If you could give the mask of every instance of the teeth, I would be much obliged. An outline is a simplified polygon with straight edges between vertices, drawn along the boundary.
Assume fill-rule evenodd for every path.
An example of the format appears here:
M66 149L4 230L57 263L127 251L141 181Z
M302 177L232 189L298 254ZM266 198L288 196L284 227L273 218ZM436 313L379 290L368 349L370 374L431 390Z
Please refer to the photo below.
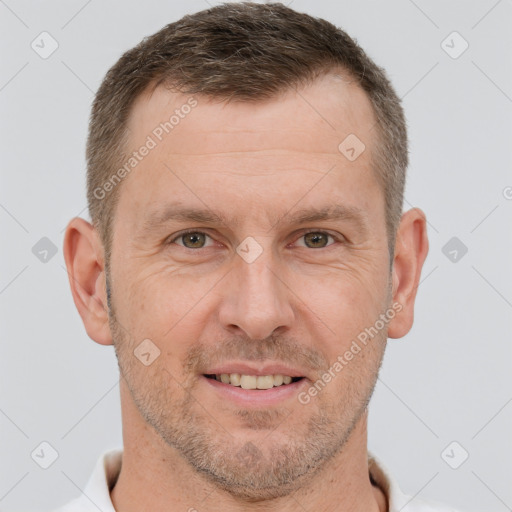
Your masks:
M273 376L258 376L257 379L256 385L257 389L269 389L273 387L274 385L274 380Z
M227 374L214 375L217 381L250 390L257 389L263 390L292 383L292 377L288 376L284 376L280 374L263 376L243 375L235 373Z
M245 389L256 389L257 385L257 377L255 376L245 375L241 375L240 383L242 388Z
M283 384L284 378L283 376L279 374L280 375L274 375L274 386L279 386Z

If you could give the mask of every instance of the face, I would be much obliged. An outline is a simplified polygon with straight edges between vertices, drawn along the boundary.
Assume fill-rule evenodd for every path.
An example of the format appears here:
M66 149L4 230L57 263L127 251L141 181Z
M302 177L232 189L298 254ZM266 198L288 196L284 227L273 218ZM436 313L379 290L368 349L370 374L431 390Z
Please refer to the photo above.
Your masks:
M369 101L358 87L338 77L325 77L299 92L290 91L275 100L256 103L224 103L173 93L161 88L136 100L129 123L131 150L153 145L124 179L116 213L110 270L111 304L110 326L121 371L140 416L167 445L204 476L235 495L268 498L285 494L338 454L362 419L373 390L386 343L386 323L378 320L390 307L390 280L383 194L371 169L375 119ZM355 161L337 147L352 133L367 146ZM360 334L371 328L378 332L362 343ZM144 347L146 365L133 354ZM173 128L161 128L174 112Z

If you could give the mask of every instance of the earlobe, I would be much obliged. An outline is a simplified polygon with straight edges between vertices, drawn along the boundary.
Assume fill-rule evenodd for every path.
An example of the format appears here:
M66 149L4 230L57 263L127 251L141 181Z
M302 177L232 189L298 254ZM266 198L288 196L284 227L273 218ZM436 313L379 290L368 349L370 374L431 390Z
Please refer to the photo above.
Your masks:
M428 253L428 240L426 228L426 217L422 210L414 208L403 214L397 234L395 248L392 277L392 302L400 305L402 310L390 322L388 326L388 337L393 338L399 338L405 336L411 329L414 319L414 304L424 262Z
M112 338L108 321L107 300L105 286L105 275L103 255L103 251L96 231L90 223L76 216L68 224L65 234L63 248L70 286L74 302L81 317L88 336L99 344L108 345L112 344Z

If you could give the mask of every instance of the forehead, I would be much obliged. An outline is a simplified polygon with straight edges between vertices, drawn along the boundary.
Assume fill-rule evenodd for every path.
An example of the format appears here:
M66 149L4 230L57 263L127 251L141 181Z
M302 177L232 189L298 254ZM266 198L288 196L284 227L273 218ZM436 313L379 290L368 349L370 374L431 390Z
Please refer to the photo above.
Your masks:
M249 102L233 101L229 102L193 95L171 92L161 86L139 97L133 105L128 124L129 153L151 146L124 180L117 215L132 225L141 226L167 203L179 201L183 204L210 208L217 212L238 214L243 218L255 212L267 211L272 218L278 218L295 204L300 208L310 203L320 208L338 201L348 201L347 207L368 207L371 199L361 192L371 193L377 187L372 169L371 156L375 135L375 118L368 96L350 78L339 76L326 76L299 90L291 89L270 100ZM352 161L340 151L340 144L354 136L365 149L356 160ZM323 205L320 200L325 193L331 197Z
M248 133L261 138L252 141L254 146L263 141L263 132L288 132L291 136L278 143L306 150L323 150L337 154L339 142L352 132L370 144L376 119L368 96L351 77L337 74L329 74L321 77L307 87L291 88L268 100L241 101L235 100L228 102L222 99L172 92L161 86L140 95L133 104L127 126L131 145L135 146L156 130L157 139L159 124L171 121L172 129L161 134L165 138L164 145L172 145L182 153L192 154L208 152L211 147L215 152L215 134L226 142L232 141L234 147ZM207 134L208 138L198 147L195 139L189 136L193 134ZM197 107L188 108L193 100Z

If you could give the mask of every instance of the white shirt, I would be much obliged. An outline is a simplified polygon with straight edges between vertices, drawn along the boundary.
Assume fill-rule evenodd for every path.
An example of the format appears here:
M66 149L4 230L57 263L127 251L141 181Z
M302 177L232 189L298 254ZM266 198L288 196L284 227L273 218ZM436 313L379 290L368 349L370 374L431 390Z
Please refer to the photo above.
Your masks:
M110 496L110 491L114 486L120 473L122 458L122 449L108 450L100 456L81 496L54 511L55 512L109 512L115 512ZM389 505L388 512L459 512L453 508L434 501L425 501L403 494L397 483L382 462L369 452L368 459L370 477L382 490L387 497Z

